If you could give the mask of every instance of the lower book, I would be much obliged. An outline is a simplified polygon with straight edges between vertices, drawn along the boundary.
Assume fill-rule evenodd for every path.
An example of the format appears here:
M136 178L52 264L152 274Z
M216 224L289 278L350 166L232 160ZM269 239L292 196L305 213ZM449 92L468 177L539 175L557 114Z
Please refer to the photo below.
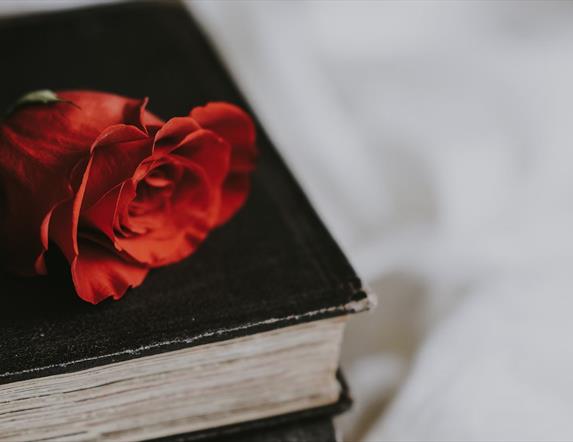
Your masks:
M216 436L205 441L208 442L337 442L341 440L338 436L331 418L326 417L320 418L302 419L291 422L278 425L274 427L247 430L243 432ZM183 442L187 439L179 439Z

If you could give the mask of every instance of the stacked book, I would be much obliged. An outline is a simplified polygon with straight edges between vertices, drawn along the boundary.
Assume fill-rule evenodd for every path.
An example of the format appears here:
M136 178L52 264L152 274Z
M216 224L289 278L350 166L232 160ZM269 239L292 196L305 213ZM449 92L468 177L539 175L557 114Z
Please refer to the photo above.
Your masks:
M0 313L0 441L172 440L277 441L328 441L334 438L330 416L349 407L348 393L338 369L339 349L348 315L368 309L370 303L355 273L318 218L259 124L257 129L260 157L247 204L231 222L214 232L195 254L180 263L153 271L142 286L130 291L120 302L107 301L93 307L75 297L67 275L56 272L48 277L24 279L2 275L2 305ZM249 108L215 54L185 8L177 2L138 2L2 20L0 26L3 55L0 106L6 108L26 91L41 89L99 89L133 97L149 96L158 116L184 115L191 107L211 101L227 101ZM58 269L60 257L52 253L48 265Z

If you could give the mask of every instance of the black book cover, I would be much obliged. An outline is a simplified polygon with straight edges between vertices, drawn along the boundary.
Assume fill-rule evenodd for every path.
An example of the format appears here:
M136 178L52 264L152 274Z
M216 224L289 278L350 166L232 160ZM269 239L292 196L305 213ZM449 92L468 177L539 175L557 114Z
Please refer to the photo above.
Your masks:
M94 307L76 298L66 273L55 271L48 278L20 279L4 275L0 281L0 384L73 371L156 353L232 338L288 325L340 315L366 308L368 303L357 276L313 210L262 129L258 124L258 145L261 153L248 202L233 220L213 233L194 255L179 264L152 271L142 286L127 293L120 302L107 301ZM211 101L228 101L250 109L184 6L175 1L138 2L0 20L0 41L2 45L2 85L0 89L0 109L6 109L22 94L37 89L97 89L135 97L150 97L150 109L163 118L186 114L191 107ZM48 262L50 269L58 269L60 257L53 253Z
M313 418L303 418L269 427L243 430L239 433L232 433L224 435L220 435L203 439L204 442L336 442L336 432L334 426L330 417ZM169 442L188 442L193 440L187 435L182 435L171 438Z

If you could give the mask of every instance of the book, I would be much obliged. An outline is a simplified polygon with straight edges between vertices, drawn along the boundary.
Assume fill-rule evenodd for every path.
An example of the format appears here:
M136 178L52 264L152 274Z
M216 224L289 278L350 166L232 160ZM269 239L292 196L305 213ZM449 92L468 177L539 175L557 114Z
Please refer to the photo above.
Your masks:
M50 252L48 258L49 276L29 279L1 276L0 339L0 440L145 440L187 433L187 438L202 438L214 430L233 433L238 426L245 429L299 418L301 414L327 415L348 405L347 395L337 373L339 347L347 315L368 309L371 303L355 272L310 205L261 126L257 122L258 146L261 153L248 202L232 221L214 232L193 256L177 264L152 271L142 286L128 292L119 302L107 301L93 307L76 298L60 255ZM250 109L186 8L176 1L128 3L0 20L0 38L3 43L3 80L6 87L0 88L0 108L6 108L25 92L40 89L97 89L135 97L150 96L151 110L163 118L185 114L191 107L211 101L227 101Z
M299 419L274 426L265 428L252 429L248 429L241 432L215 436L211 438L204 439L205 442L335 442L339 440L331 418L329 417L319 417L321 418ZM186 442L190 441L185 434L172 439L170 442Z

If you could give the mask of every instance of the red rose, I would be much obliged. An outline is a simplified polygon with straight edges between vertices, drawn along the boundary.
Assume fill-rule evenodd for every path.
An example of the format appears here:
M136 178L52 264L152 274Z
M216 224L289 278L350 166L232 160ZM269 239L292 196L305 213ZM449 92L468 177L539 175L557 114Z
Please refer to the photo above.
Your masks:
M249 116L238 107L225 103L212 103L193 109L188 116L173 118L165 122L146 110L147 99L137 100L106 93L86 91L42 92L29 95L0 125L0 175L3 203L0 225L0 247L5 253L6 266L21 274L46 274L44 258L49 242L55 243L67 258L77 294L85 300L95 304L110 296L118 300L128 288L140 285L150 269L179 261L193 253L212 229L227 221L245 202L256 155L254 125Z

